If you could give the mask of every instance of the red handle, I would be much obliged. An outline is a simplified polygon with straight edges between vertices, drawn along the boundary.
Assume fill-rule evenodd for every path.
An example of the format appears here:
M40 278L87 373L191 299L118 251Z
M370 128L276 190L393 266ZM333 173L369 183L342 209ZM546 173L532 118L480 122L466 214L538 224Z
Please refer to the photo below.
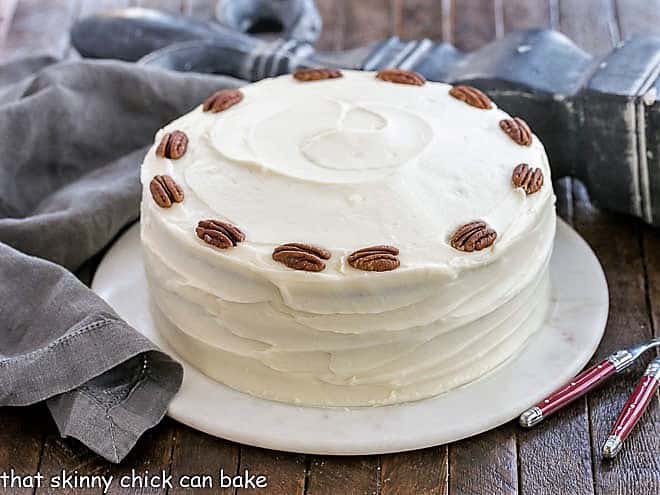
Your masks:
M545 418L583 395L617 372L614 366L609 360L605 360L576 376L570 383L554 392L536 405L541 411Z
M617 436L622 443L626 439L654 397L654 393L660 383L657 377L652 375L643 375L625 404L614 425L609 436Z

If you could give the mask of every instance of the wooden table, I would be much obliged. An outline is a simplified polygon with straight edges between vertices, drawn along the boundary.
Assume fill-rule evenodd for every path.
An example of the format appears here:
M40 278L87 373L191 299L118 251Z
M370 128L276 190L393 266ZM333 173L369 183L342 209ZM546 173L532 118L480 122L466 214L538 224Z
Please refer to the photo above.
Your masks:
M62 440L43 405L20 409L0 408L0 472L13 468L24 475L39 472L47 476L63 469L89 474L126 474L132 470L181 474L249 471L268 475L269 487L258 493L295 494L529 494L606 494L657 495L660 491L660 408L656 400L614 461L602 461L600 451L608 430L646 363L643 362L533 430L525 431L512 422L489 432L457 443L402 454L356 457L330 457L299 455L263 450L213 438L168 419L145 435L122 465L110 465L74 440ZM660 0L316 0L326 22L319 46L327 50L357 46L395 34L405 38L427 37L447 40L468 51L512 30L540 26L561 30L586 50L597 55L606 53L620 40L636 32L660 34ZM611 293L611 310L606 334L594 359L602 358L611 351L658 335L660 323L660 232L632 219L599 211L590 205L585 190L576 180L562 179L555 183L559 213L591 244L606 271ZM185 0L153 1L105 0L0 0L0 58L28 54L44 48L61 57L75 56L68 42L67 30L75 18L103 8L139 3L208 18L213 14L213 1ZM230 493L216 490L208 493Z

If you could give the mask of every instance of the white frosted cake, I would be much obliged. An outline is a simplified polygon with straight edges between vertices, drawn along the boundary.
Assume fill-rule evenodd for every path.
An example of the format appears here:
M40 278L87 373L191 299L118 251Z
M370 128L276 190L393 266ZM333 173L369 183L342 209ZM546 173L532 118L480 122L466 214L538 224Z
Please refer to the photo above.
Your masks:
M213 94L204 103L159 131L143 165L142 243L156 326L179 356L214 380L251 395L296 404L330 406L384 405L426 398L476 380L521 351L542 322L550 301L547 264L552 251L556 220L549 165L542 144L521 119L509 117L476 88L429 82L411 71L386 70L379 73L320 69L304 71Z

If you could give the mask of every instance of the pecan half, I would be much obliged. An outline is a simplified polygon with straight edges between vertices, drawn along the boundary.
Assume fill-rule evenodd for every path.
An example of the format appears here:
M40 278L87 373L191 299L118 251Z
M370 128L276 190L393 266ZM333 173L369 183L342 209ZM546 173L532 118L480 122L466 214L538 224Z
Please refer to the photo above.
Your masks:
M293 73L293 77L297 80L303 82L315 81L329 79L340 78L344 76L341 71L337 69L327 68L301 68L303 69L298 69Z
M184 198L184 194L182 190L170 175L156 175L151 181L149 186L152 197L157 204L162 208L170 208L173 203L178 203L182 202Z
M394 83L421 86L425 84L426 80L422 75L416 72L407 70L391 68L381 70L377 73L376 77L381 80Z
M398 257L399 249L393 246L381 245L377 245L357 250L347 257L347 261L353 268L365 271L375 271L380 272L393 270L399 267L400 263Z
M196 231L197 236L206 243L221 249L225 249L236 246L240 242L245 240L245 235L239 228L229 223L218 220L211 219L199 221Z
M528 125L523 119L516 117L512 119L502 119L499 124L501 129L515 142L520 145L530 146L532 142L532 133Z
M491 228L483 221L474 221L466 224L457 229L452 236L450 242L452 247L460 251L471 252L481 250L492 245L495 241L497 237L496 231Z
M272 254L272 258L292 269L313 272L319 272L325 269L326 265L322 260L328 260L331 256L331 252L319 247L302 243L286 243L275 248Z
M243 100L243 93L237 89L224 89L216 92L209 96L203 103L203 111L206 112L210 111L213 113L217 113L225 110L237 104Z
M460 85L450 88L449 94L455 98L464 102L471 106L481 109L491 109L492 105L491 100L483 92L476 88L465 85Z
M533 194L541 189L543 184L544 178L543 174L540 168L533 169L523 162L514 168L512 175L512 182L515 187L521 187L527 195Z
M162 138L156 150L156 155L159 157L163 157L173 159L179 159L184 155L187 149L188 141L187 135L184 132L176 130L169 133L165 133Z

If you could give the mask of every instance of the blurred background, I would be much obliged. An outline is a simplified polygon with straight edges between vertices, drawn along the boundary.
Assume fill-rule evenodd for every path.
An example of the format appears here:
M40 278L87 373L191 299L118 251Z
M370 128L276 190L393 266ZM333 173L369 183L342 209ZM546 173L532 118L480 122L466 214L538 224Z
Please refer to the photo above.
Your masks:
M579 46L594 55L602 55L609 52L619 41L634 34L660 34L660 0L315 0L324 23L323 29L317 44L319 50L337 50L356 47L394 35L407 39L428 38L450 42L463 50L472 50L513 30L535 27L550 27L563 32ZM0 0L0 61L15 56L46 52L59 57L76 56L68 41L68 30L75 20L103 10L135 6L158 9L208 20L214 18L218 1L211 0ZM270 0L274 3L280 3L287 0Z

